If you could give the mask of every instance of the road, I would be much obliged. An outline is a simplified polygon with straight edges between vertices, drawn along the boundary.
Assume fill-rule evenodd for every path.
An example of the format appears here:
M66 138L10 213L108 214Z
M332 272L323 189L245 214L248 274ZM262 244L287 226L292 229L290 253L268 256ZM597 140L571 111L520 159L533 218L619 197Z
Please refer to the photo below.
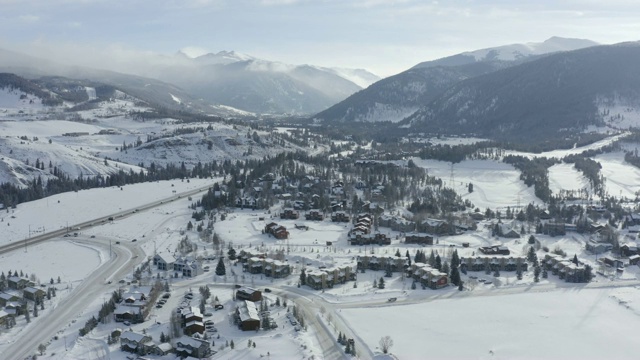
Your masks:
M110 293L118 288L117 280L125 277L138 264L145 258L145 253L134 243L128 243L122 242L119 246L106 237L86 238L74 238L73 241L111 249L113 253L111 258L88 276L51 311L39 318L37 326L31 326L29 330L29 336L20 336L4 351L0 357L4 359L23 359L35 353L38 345L46 342L62 329L73 319L77 318L87 306L104 295L109 296ZM101 225L111 217L115 219L134 214L138 211L142 211L154 208L162 204L200 193L207 190L212 185L207 185L148 204L74 225L70 228L78 228L83 229ZM51 239L58 238L69 231L63 229L33 237L19 243L0 246L0 254L21 249L25 244L34 245ZM113 280L113 284L105 284L109 280Z
M57 230L45 233L16 242L0 246L0 254L20 249L26 246L38 244L53 238L59 237L64 235L81 229L84 230L92 227L101 225L112 219L117 220L117 219L132 215L139 211L143 211L151 209L167 203L175 201L185 197L192 196L205 191L209 189L214 184L210 184L195 189L173 195L169 197L150 203L107 215L80 223L71 225L67 228Z
M126 276L137 263L135 256L144 256L143 252L138 247L130 246L112 246L113 256L87 277L62 300L58 303L54 309L39 319L37 325L29 327L28 336L19 336L0 356L5 359L22 359L33 354L40 343L45 343L68 324L71 320L77 318L89 304L117 289L117 282L107 286L105 282L106 278L120 278ZM76 240L80 243L85 243L93 246L97 245L108 248L108 243L83 240Z

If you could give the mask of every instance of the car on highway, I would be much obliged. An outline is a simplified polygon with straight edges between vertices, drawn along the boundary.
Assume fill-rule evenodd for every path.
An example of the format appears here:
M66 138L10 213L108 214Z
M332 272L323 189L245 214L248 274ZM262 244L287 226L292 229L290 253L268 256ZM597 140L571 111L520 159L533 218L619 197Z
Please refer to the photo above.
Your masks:
M116 241L115 244L120 244L120 241Z
M91 235L90 238L95 238L96 236L95 235Z
M390 302L394 302L398 299L394 297L390 298L386 301Z
M137 240L138 239L133 239L132 242L136 242Z

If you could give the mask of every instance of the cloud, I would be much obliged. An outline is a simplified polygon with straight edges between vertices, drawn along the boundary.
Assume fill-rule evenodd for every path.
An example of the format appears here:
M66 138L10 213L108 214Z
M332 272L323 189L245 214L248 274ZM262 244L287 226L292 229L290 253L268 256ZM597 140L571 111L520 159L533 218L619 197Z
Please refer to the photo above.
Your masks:
M36 15L33 15L29 14L27 15L23 15L19 16L19 19L24 22L29 23L34 23L39 21L40 19L40 17Z
M210 51L201 47L193 46L188 46L181 49L180 48L180 52L184 53L186 55L191 58L195 58L206 54L210 52Z
M290 5L293 4L301 2L298 0L262 0L259 2L263 5L267 6L271 6Z

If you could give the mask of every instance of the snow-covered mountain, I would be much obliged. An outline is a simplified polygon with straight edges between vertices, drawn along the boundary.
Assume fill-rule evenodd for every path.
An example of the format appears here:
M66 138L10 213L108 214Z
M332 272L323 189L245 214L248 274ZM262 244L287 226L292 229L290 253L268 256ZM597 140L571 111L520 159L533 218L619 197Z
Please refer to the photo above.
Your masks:
M576 50L597 45L599 44L591 40L556 37L552 37L542 42L533 42L521 44L512 44L466 52L443 58L431 61L422 62L414 66L414 68L419 68L437 66L453 66L486 61L504 61L508 62L521 61L525 61L531 57L558 52Z
M175 57L177 61L169 65L165 61L147 64L142 71L141 75L176 84L188 92L217 106L225 106L256 114L304 114L313 113L327 108L379 79L376 75L361 69L328 68L310 65L295 65L261 59L232 51L222 51L217 53L211 53L192 58L180 52Z
M332 122L399 122L433 100L447 89L460 81L532 60L553 52L574 50L596 45L597 43L587 40L553 37L541 43L516 44L462 53L436 60L421 63L408 70L377 82L314 116L315 119Z
M410 126L417 131L444 134L473 134L489 138L510 141L533 142L561 138L578 133L590 126L607 126L615 128L640 127L638 114L640 110L640 74L636 68L640 60L640 42L631 42L612 45L598 46L566 52L557 53L515 66L458 82L445 91L404 121L402 126Z

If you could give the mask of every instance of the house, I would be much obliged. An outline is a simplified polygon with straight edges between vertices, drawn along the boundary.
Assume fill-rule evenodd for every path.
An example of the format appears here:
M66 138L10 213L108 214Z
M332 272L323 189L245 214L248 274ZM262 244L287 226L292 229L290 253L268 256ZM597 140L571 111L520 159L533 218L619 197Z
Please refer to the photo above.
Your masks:
M10 289L19 290L21 290L28 286L29 286L30 282L28 279L22 277L16 276L12 276L7 278L7 284Z
M254 301L259 301L263 298L262 297L261 291L248 287L240 287L236 292L236 299L239 300L246 300L256 302Z
M346 265L331 268L329 269L309 269L306 273L305 284L313 289L318 290L328 288L332 288L335 284L344 283L347 281L355 281L356 275L350 266Z
M1 328L5 328L11 326L15 323L14 316L3 310L0 310L0 326Z
M384 256L366 255L362 256L357 256L357 270L366 269L375 271L382 270L389 270L392 272L401 272L405 271L409 261L406 257L402 256L398 257L394 256Z
M586 244L586 250L589 251L594 254L600 254L609 251L613 249L613 245L609 243L601 242L599 242L594 239L589 239Z
M169 343L159 343L161 344L154 345L151 352L156 355L161 356L163 356L173 352L174 350L173 346Z
M18 302L14 301L15 302L10 302L6 303L4 310L11 315L15 317L23 314L24 310L22 302Z
M429 235L425 233L410 233L405 235L405 243L408 244L432 245L433 245L433 236Z
M194 322L198 322L202 323L203 321L203 317L201 313L199 308L195 307L191 306L193 307L188 307L184 309L181 315L181 318L182 326L185 326L190 323Z
M501 245L493 245L495 246L484 247L480 247L479 250L482 253L486 255L509 255L510 253L509 249L505 246Z
M378 219L378 226L383 227L388 227L395 231L405 232L409 232L415 230L416 224L413 222L400 217L396 217L386 214L382 214Z
M428 218L421 222L419 227L421 231L432 234L439 235L453 235L452 230L450 224L444 220L434 219Z
M294 220L299 218L299 212L295 210L292 208L285 208L280 214L280 218L283 219L290 219Z
M640 255L631 255L633 256L629 256L629 265L639 265L640 263Z
M163 271L169 271L173 270L173 265L177 260L175 256L169 253L159 253L153 256L153 265L157 267L158 270Z
M287 239L289 235L289 233L286 228L286 227L279 225L273 222L268 224L265 227L265 233L272 235L276 238L279 239Z
M190 336L191 336L197 333L202 335L205 331L205 327L202 321L198 321L194 320L189 322L184 325L183 330L184 334Z
M542 229L544 234L552 236L562 236L566 234L566 226L564 223L546 222L543 225Z
M610 256L605 256L603 257L598 259L598 261L605 265L616 269L620 268L624 268L624 263L622 260L616 259Z
M562 256L554 254L546 254L543 262L543 266L554 275L556 275L561 279L573 283L582 283L589 282L592 276L590 267L584 265L584 262L580 261L576 264L569 260L562 257Z
M381 246L384 245L391 245L391 238L387 235L379 232L372 234L368 234L368 229L362 229L357 227L352 230L348 233L348 240L350 245L371 245L376 244Z
M45 291L39 288L29 287L27 287L23 289L23 297L26 299L34 301L39 301L43 299L46 295Z
M236 315L238 318L238 325L242 331L247 331L256 330L260 328L260 318L258 314L258 311L254 303L246 300L243 300L239 305L236 310Z
M331 218L332 222L348 222L350 221L350 217L349 216L346 212L342 211L337 211L332 213Z
M189 356L200 359L201 358L205 358L210 355L211 351L210 345L208 341L204 340L197 339L187 336L182 336L175 341L175 348L176 354L182 357L186 357Z
M415 281L421 283L424 287L428 287L432 289L439 289L448 286L449 282L447 274L440 271L434 268L429 265L422 263L414 263L409 267L407 269L407 275Z
M120 336L120 347L122 351L134 353L140 355L145 355L151 353L153 348L155 345L152 340L150 336L129 331L124 331Z
M19 296L12 294L6 293L2 292L4 293L0 293L0 306L4 307L11 302L17 302L22 300Z
M638 247L636 243L634 242L628 242L620 246L620 250L624 256L628 256L627 257L638 254Z
M483 256L478 256L474 257L460 257L460 268L469 271L516 271L519 269L522 271L528 271L528 264L525 257L513 257Z
M132 323L141 323L144 319L141 307L128 306L124 305L118 305L114 311L114 318L116 322L121 322L128 321Z
M306 215L305 213L305 218L306 220L317 221L321 221L324 219L324 215L323 214L320 210L316 209L311 209Z

